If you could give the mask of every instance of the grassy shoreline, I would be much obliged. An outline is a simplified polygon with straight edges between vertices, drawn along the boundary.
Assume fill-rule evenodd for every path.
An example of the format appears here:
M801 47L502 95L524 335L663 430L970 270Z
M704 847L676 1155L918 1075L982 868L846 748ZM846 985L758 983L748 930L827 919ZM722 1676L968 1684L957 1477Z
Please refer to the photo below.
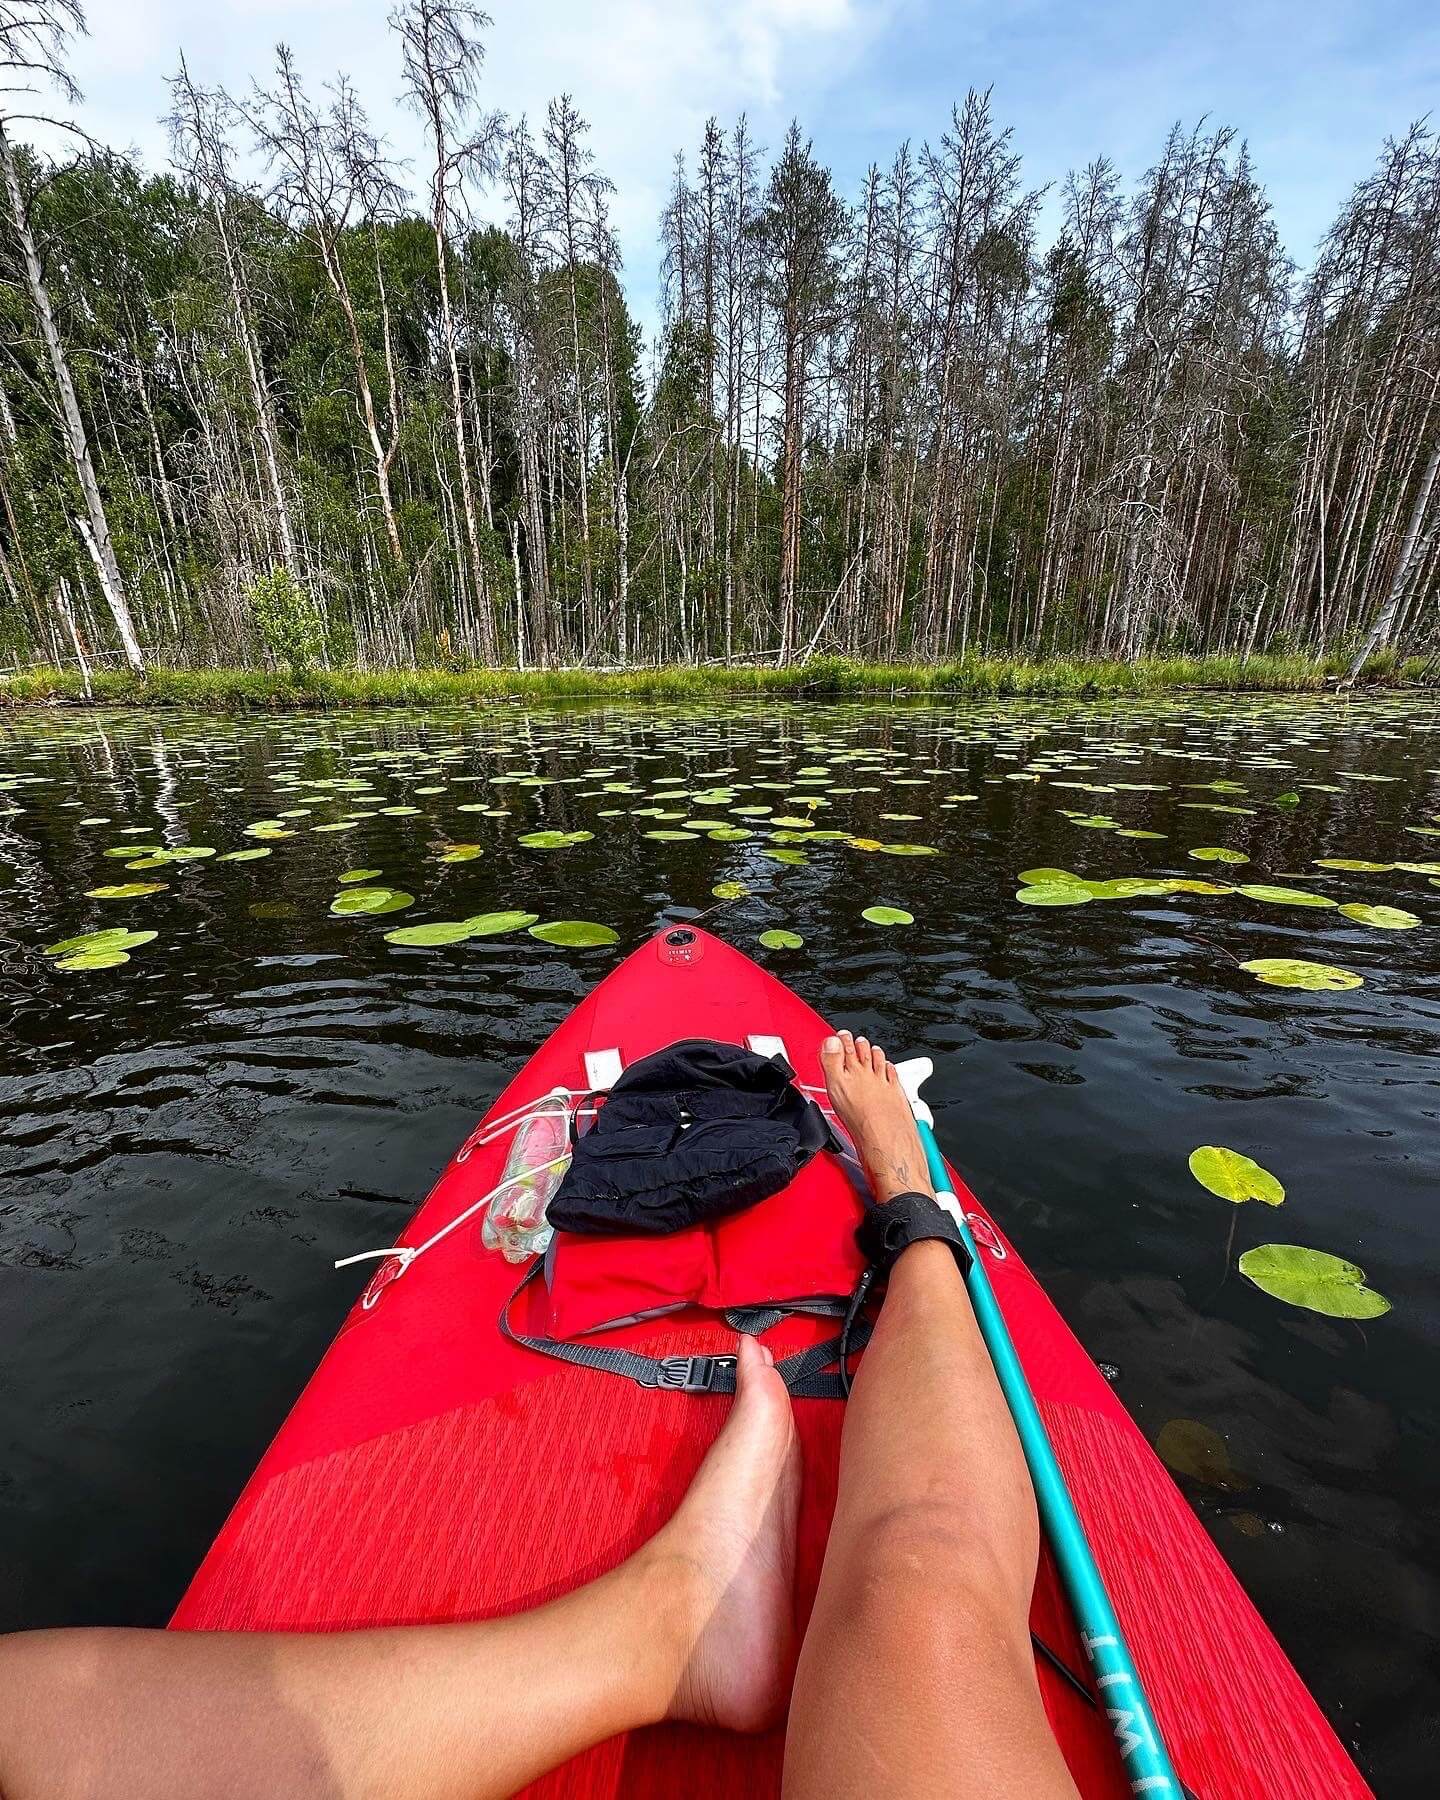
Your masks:
M576 669L514 670L500 669L367 671L354 669L316 669L298 677L279 670L154 668L144 680L124 672L97 672L88 704L77 671L44 667L0 676L0 709L63 705L178 707L224 711L336 708L513 700L549 701L597 698L675 700L761 697L826 698L873 696L1091 697L1193 690L1305 693L1333 689L1346 670L1346 656L1264 655L1150 659L1131 662L1062 658L1034 660L979 656L946 663L872 663L829 657L783 669L761 666L670 666L610 671ZM1440 679L1420 658L1404 662L1381 655L1366 665L1359 684L1440 687Z

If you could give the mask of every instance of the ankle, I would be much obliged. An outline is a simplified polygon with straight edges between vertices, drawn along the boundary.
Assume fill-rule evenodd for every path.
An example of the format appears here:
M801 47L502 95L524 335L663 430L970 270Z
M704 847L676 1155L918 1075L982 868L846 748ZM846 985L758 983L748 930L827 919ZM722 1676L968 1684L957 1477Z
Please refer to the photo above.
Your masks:
M648 1723L684 1715L689 1702L689 1675L696 1647L716 1601L699 1560L676 1541L674 1532L668 1524L631 1559L636 1579L637 1628L647 1649L646 1711Z

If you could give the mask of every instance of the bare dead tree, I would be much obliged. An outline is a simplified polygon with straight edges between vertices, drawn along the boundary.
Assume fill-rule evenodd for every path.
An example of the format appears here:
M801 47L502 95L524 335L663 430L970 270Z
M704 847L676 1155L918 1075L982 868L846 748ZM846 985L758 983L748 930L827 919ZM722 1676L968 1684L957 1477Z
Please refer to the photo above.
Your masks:
M24 192L13 136L17 124L42 121L78 133L72 120L31 111L39 92L48 88L73 105L80 93L65 67L64 56L71 35L85 31L85 16L78 0L4 0L0 7L0 62L5 80L0 92L0 168L22 262L26 287L38 322L59 399L62 430L85 510L75 524L93 564L128 665L139 675L145 670L125 582L121 572L66 351L55 318L41 253L31 222L32 196Z
M478 34L491 23L489 16L463 0L411 0L390 14L390 24L401 38L406 100L425 122L433 157L430 180L430 217L435 239L443 341L450 382L451 408L467 544L485 654L494 654L496 639L492 599L482 557L474 494L449 274L449 239L466 182L491 180L497 173L504 122L499 114L472 115L485 53Z

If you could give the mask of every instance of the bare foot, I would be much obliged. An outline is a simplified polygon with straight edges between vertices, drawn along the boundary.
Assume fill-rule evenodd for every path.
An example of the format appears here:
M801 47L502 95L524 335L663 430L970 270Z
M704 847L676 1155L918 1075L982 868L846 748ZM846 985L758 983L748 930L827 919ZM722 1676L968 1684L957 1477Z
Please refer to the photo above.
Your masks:
M789 1395L767 1349L743 1335L738 1344L737 1395L727 1422L702 1464L675 1514L650 1545L657 1555L680 1558L694 1578L693 1632L667 1717L748 1732L763 1730L780 1720L788 1701L797 1650L793 1604L795 1540L800 1483L800 1459Z
M821 1044L820 1060L834 1111L851 1136L876 1198L882 1202L904 1192L934 1193L912 1111L894 1069L880 1048L844 1030Z

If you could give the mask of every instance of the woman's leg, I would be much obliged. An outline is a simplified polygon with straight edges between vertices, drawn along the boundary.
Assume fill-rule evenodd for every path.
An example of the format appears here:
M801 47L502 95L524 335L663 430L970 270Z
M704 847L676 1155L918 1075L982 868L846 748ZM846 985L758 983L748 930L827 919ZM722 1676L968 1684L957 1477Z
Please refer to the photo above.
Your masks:
M33 1632L0 1639L0 1797L9 1800L127 1800L133 1796L263 1796L265 1800L409 1800L480 1800L510 1794L554 1765L616 1733L671 1717L757 1731L782 1716L793 1667L792 1579L799 1469L789 1398L766 1350L741 1339L738 1395L728 1421L671 1521L626 1564L571 1595L525 1614L488 1622L316 1634L199 1633L99 1630Z
M1071 1797L1076 1794L1043 1712L1028 1634L1028 1613L1039 1554L1035 1501L1020 1446L950 1248L933 1240L911 1246L895 1263L875 1330L857 1373L843 1429L838 1501L814 1611L796 1673L785 1764L786 1800L943 1796L946 1800ZM856 1144L877 1198L932 1188L909 1106L883 1053L845 1034L824 1046L822 1059L833 1104Z

